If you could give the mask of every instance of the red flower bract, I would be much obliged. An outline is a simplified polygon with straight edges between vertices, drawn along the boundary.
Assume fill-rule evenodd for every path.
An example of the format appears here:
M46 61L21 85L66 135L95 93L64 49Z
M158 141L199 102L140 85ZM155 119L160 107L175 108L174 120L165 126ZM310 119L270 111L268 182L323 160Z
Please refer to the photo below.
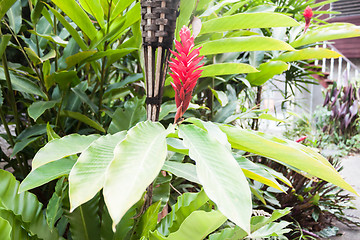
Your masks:
M170 75L173 79L173 83L172 81L171 84L175 91L175 99L177 110L174 122L177 123L187 109L189 105L190 101L192 97L192 93L197 81L201 75L202 70L197 69L203 66L199 64L203 57L199 57L199 52L201 47L194 49L194 38L191 34L190 30L185 26L183 26L179 33L180 35L181 42L175 40L175 48L177 52L171 51L171 53L176 57L171 59L169 63L171 71Z
M305 19L305 27L304 31L305 33L310 25L310 22L313 15L312 8L308 6L307 6L304 11L303 15Z

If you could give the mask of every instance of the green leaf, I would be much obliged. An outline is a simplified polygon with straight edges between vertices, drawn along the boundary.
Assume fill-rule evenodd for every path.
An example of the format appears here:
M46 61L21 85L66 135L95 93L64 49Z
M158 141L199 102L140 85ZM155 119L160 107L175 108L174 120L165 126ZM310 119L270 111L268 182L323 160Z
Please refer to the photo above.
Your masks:
M264 113L263 113L257 117L259 118L257 119L262 119L274 121L285 123L285 121L277 118L270 114Z
M15 240L20 239L29 240L33 239L32 234L28 233L30 232L24 228L24 225L27 225L28 228L28 224L24 223L13 214L9 211L0 209L0 218L4 219L5 220L10 224L11 228L11 240Z
M91 200L84 204L80 206L72 212L66 212L65 214L69 221L70 225L70 230L72 239L77 240L100 240L100 224L101 222L98 214L99 208L99 202L100 198L98 194Z
M80 81L77 75L77 72L75 71L63 71L59 72L55 72L50 75L47 79L48 83L45 83L46 87L49 89L51 85L55 82L58 83L59 86L62 91L67 91L69 87L71 84L75 85L79 83Z
M16 140L19 141L35 136L37 136L42 135L46 133L46 125L44 124L38 124L34 125L25 129L17 136Z
M60 139L54 139L48 143L36 153L32 162L32 166L33 170L41 166L54 161L79 153L83 151L95 140L100 137L97 135L88 135L90 136L76 134L72 134L64 137Z
M81 154L71 172L69 176L69 196L71 208L70 209L72 210L93 198L103 187L105 179L106 170L110 164L114 157L114 147L125 138L127 132L123 131L116 134L103 136L92 142Z
M21 151L27 146L33 142L40 138L40 136L35 136L37 137L26 138L16 143L13 149L13 151L11 155L11 159L12 158L18 153Z
M141 217L137 227L135 231L136 231L136 233L131 239L135 240L140 239L143 237L148 237L149 233L154 230L157 224L158 214L160 210L161 205L161 201L158 201L150 206L146 211Z
M152 240L201 240L221 226L227 219L220 211L213 211L209 212L201 211L194 211L187 217L181 225L178 231L172 233L167 237L161 236L161 234L156 231L151 233L149 239Z
M0 40L0 58L2 58L3 53L4 53L8 43L9 43L10 39L11 39L11 35L9 34L5 34L4 36L3 34Z
M103 191L106 205L107 205L110 215L113 220L113 229L130 207L140 199L147 186L156 178L164 163L167 152L166 136L175 128L172 126L167 130L159 123L147 121L139 123L129 131L125 139L117 145L114 151L114 158L107 170L105 183Z
M27 31L35 35L39 36L43 38L59 45L63 47L67 47L66 46L68 43L69 42L62 39L58 36L54 35L42 34L36 32L32 30L29 30ZM55 51L53 51L54 53L55 55Z
M66 110L62 110L60 114L60 116L70 117L77 120L82 122L96 129L101 132L106 132L104 128L97 122L91 119L85 115L82 114L78 112L74 112Z
M172 232L177 231L185 219L193 212L197 210L207 203L209 199L203 190L197 193L185 193L179 196L177 200L176 204L171 206L171 212L162 219L157 230L161 235L168 236Z
M89 50L85 51L79 52L66 58L66 62L67 66L68 69L83 61L93 55L98 51L95 50Z
M276 180L273 176L260 166L245 158L246 157L238 156L240 157L236 157L236 160L242 169L243 171L245 176L252 179L265 184L281 191L285 192L281 186Z
M7 211L11 216L15 217L22 222L22 226L28 233L32 235L36 235L42 239L58 239L59 237L57 231L55 230L51 232L47 224L44 216L42 210L42 205L37 199L35 195L27 192L19 193L18 194L19 182L17 182L12 174L4 170L0 170L0 209Z
M232 228L225 228L212 234L209 236L209 240L237 240L245 238L247 235L247 233L237 226L236 226Z
M47 5L47 6L56 17L66 29L70 34L79 46L83 51L87 50L88 48L86 44L80 36L79 34L62 15L56 10Z
M112 13L111 14L111 21L115 18L119 17L126 8L129 7L130 4L134 2L134 0L119 0L116 4L115 8L114 8Z
M216 99L218 100L222 107L223 107L228 104L228 99L226 94L222 91L218 91L213 89L209 87Z
M0 217L0 239L7 240L11 240L11 234L10 236L12 229L12 228L9 222L4 219Z
M60 139L60 136L56 134L54 130L52 128L49 123L47 123L46 130L46 131L48 138L48 142L49 142L55 139Z
M99 111L99 107L94 103L90 99L83 89L81 88L83 88L82 84L79 84L75 87L70 89L82 100L83 103L87 104L94 113L97 113ZM87 89L87 82L82 82L85 83Z
M171 137L167 138L168 150L171 151L179 153L186 155L188 155L189 150L188 149L188 148L184 146L183 141L177 138L169 138Z
M301 35L299 38L289 44L294 48L318 42L333 40L338 39L356 37L360 36L360 27L349 23L333 23L329 24L323 25L315 29L310 30L306 32L306 34Z
M217 64L213 64L205 66L201 68L203 71L201 75L201 77L212 77L217 76L228 75L244 73L258 72L258 70L250 65L249 64L239 63L221 63Z
M270 223L275 221L288 214L291 212L291 208L289 207L286 208L278 210L274 210L270 217L258 216L252 217L251 223L252 225L252 232L254 232Z
M35 121L48 109L50 109L54 107L59 101L58 100L55 100L51 101L38 101L34 102L29 106L28 111L29 116Z
M101 28L105 28L104 12L100 3L100 0L80 0L79 2L83 8L84 9L94 17L97 21Z
M70 18L90 39L90 40L94 39L97 33L96 29L93 25L90 19L87 15L81 8L78 3L74 0L52 0L63 12L67 14Z
M282 61L270 61L259 65L258 70L259 68L260 72L254 73L249 73L246 78L252 85L258 86L263 84L270 79L274 77L274 76L282 73L288 69L288 64Z
M198 180L196 172L196 168L194 164L188 163L183 163L172 161L165 161L164 166L163 164L162 170L164 170L173 174L177 176L185 179L192 182L200 184L199 180Z
M37 1L34 8L33 7L33 11L31 11L31 17L30 15L31 21L34 25L37 24L42 12L44 8L44 3L41 1Z
M2 19L5 14L11 7L16 1L17 0L2 0L0 3L0 20L2 20Z
M29 58L33 63L34 65L38 65L38 64L42 63L42 61L38 55L30 48L26 47L24 47L24 49L26 53Z
M7 12L6 14L8 18L9 24L15 35L17 35L19 32L21 27L22 21L22 10L21 1L16 1Z
M62 177L62 178L58 180L55 187L55 191L50 199L46 209L46 219L49 226L51 230L54 228L56 222L62 217L63 213L64 212L62 208L63 204L62 203L64 195L63 192L66 188L63 187L65 177Z
M146 111L143 105L144 103L144 99L139 99L136 97L125 102L124 108L122 108L118 107L114 113L108 130L109 133L115 133L120 131L127 130L134 126L139 122L144 121L146 118Z
M22 76L16 74L10 71L11 85L12 83L13 90L14 90L26 93L37 95L45 99L47 98L45 94L40 88L40 87L30 80ZM0 80L4 80L6 79L4 73L3 69L4 68L0 67Z
M212 201L216 203L221 212L232 221L247 232L250 232L250 220L252 208L251 195L248 183L240 167L232 155L230 150L222 144L215 138L205 131L200 128L193 125L180 126L179 136L183 138L185 146L189 147L189 155L196 163L197 175L206 193Z
M290 17L283 14L278 13L262 12L257 13L242 13L236 14L229 16L216 18L203 22L201 30L200 35L203 34L215 32L222 32L241 29L256 28L286 27L297 26L300 24L297 21Z
M238 149L267 157L281 163L287 164L300 170L308 173L332 183L353 193L357 194L355 190L347 183L343 179L330 163L322 156L313 150L295 142L278 138L273 136L258 132L223 125L219 127L225 132L232 147Z
M72 157L67 157L51 162L50 162L37 168L32 170L23 181L20 186L19 192L23 192L37 187L45 184L53 180L69 174L76 161Z
M252 233L252 237L258 239L264 239L268 238L272 236L281 236L286 233L288 233L293 230L290 228L285 228L292 223L285 221L281 221L279 222L272 222L263 227L256 231Z
M180 0L179 11L179 15L176 20L176 24L175 37L178 41L179 39L179 34L180 30L184 25L187 26L189 22L191 15L193 12L196 6L196 2L192 0L182 0L181 2Z
M272 60L280 60L285 62L298 61L312 59L334 58L337 58L343 56L337 52L328 49L322 48L305 48L307 49L298 50L281 54L281 55L274 59Z
M208 41L202 44L202 48L200 51L200 55L207 55L223 53L230 52L255 51L283 50L287 50L291 51L295 49L288 44L282 41L273 38L257 36L251 36L249 37L239 37L219 39L219 40Z

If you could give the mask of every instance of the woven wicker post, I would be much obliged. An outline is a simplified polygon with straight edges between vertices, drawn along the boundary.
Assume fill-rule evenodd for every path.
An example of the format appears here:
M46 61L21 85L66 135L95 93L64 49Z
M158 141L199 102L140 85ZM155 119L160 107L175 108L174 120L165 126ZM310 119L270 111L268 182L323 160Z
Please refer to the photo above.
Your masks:
M157 121L159 116L163 88L170 55L170 50L172 47L174 36L174 32L176 25L177 12L180 0L141 0L142 28L143 43L145 62L145 72L147 97L146 101L147 107L147 119L153 121Z

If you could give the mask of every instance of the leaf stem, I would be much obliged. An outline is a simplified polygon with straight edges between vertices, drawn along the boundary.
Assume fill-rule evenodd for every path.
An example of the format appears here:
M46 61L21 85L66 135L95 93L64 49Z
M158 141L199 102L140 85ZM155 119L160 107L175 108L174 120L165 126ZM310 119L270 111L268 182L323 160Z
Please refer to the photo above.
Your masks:
M15 120L16 126L16 131L17 135L19 135L22 129L20 120L17 109L15 97L12 87L10 75L7 62L6 54L4 53L2 57L2 61L4 69L5 76L7 85L9 91L8 92L10 99L11 108L12 108Z

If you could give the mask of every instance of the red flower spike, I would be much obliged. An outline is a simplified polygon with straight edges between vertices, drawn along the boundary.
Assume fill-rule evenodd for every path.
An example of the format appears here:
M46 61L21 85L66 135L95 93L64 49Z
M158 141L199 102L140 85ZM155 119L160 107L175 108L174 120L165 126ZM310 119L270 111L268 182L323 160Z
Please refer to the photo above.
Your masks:
M306 136L302 136L304 137L301 137L295 141L298 143L299 143L303 141L308 137Z
M175 100L177 108L177 111L175 116L174 123L177 123L187 109L190 103L192 97L193 89L195 88L197 81L201 75L202 71L198 69L204 64L198 65L204 57L199 57L199 52L201 47L194 49L194 38L191 34L190 30L184 25L180 31L180 36L181 42L175 40L175 46L176 52L170 50L174 57L170 59L169 65L172 72L170 75L173 79L173 81L171 84L175 91Z
M304 33L305 33L310 25L310 22L313 15L313 12L311 7L307 6L304 11L303 15L305 19L305 26Z

